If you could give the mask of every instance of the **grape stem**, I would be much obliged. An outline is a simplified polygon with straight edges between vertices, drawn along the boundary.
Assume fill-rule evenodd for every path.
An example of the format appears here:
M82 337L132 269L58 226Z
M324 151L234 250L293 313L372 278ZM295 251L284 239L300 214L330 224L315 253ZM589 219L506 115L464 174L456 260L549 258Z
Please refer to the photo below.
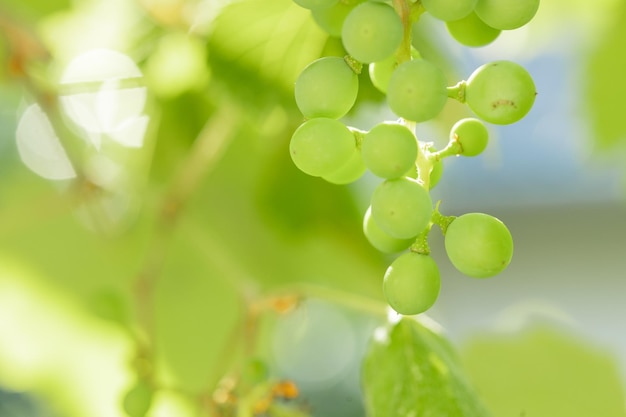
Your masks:
M456 216L443 216L439 210L440 203L441 205L441 199L436 203L431 219L431 224L437 224L440 228L444 236L446 235L447 229L451 223L455 220Z
M406 61L411 60L412 32L412 24L417 21L422 13L425 11L420 1L413 3L407 0L393 0L393 6L400 17L403 25L403 39L401 45L396 54L396 60L398 65Z
M466 91L466 81L462 80L455 85L447 88L447 93L449 98L455 99L461 103L465 103L466 99L465 95Z

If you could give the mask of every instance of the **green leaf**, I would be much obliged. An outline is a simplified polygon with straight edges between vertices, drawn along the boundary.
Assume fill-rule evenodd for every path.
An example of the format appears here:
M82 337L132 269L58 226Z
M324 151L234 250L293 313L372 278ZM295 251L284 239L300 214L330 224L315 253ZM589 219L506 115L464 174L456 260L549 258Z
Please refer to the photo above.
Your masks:
M449 343L443 336L420 322L410 318L403 318L398 323L376 332L371 342L363 364L364 387L368 416L376 417L485 417L489 415L466 380L460 367L458 360Z
M616 7L615 18L588 59L588 64L582 77L586 82L584 101L596 144L600 148L607 148L621 141L626 141L626 125L623 121L624 112L622 102L626 94L626 85L623 81L623 77L626 72L626 54L619 52L623 50L623 42L626 37L626 3L621 2L620 8Z
M490 409L498 416L521 416L582 417L594 416L613 417L624 417L626 413L624 406L624 390L620 379L618 362L607 353L583 340L556 328L544 325L534 327L512 334L493 333L476 336L462 352L467 371Z

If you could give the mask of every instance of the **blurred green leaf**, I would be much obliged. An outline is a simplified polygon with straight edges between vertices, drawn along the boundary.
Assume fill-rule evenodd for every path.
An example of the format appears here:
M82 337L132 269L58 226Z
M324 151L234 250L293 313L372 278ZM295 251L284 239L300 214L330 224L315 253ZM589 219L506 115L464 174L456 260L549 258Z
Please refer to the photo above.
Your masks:
M456 356L443 336L412 318L402 318L399 322L375 334L363 364L363 375L367 409L371 417L438 417L443 416L466 417L485 417L489 415L464 377Z
M610 354L581 339L556 328L544 326L530 327L524 331L511 334L490 334L476 335L461 352L468 372L485 402L496 416L518 416L585 417L593 416L614 417L624 417L626 413L624 406L624 388L620 379L617 364Z
M626 125L623 121L624 117L623 99L626 95L626 84L622 81L626 70L626 54L622 53L626 36L626 3L621 2L615 11L612 22L605 28L605 32L600 41L592 51L588 59L588 64L583 74L583 79L585 83L585 108L593 131L593 135L596 145L600 148L607 148L626 140Z

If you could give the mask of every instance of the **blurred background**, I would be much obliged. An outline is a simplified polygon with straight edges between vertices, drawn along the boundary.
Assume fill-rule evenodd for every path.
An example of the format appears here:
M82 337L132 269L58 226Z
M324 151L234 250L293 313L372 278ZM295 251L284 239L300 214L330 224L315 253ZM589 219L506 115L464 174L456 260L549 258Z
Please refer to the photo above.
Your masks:
M321 55L343 55L341 43L317 27L309 12L287 0L0 0L0 377L0 417L121 417L123 394L144 379L157 386L149 416L233 416L231 394L252 401L255 397L245 390L246 375L253 368L252 387L287 379L296 383L301 395L276 400L281 409L257 410L257 415L363 416L359 364L374 328L386 322L381 279L393 256L380 255L362 237L361 220L378 179L368 174L352 185L338 186L304 175L293 166L287 151L290 134L303 120L293 101L293 83L304 66ZM534 20L523 28L504 33L490 46L472 50L454 43L442 23L424 15L415 27L414 45L423 55L446 70L450 85L467 78L476 67L492 60L510 59L527 67L539 90L534 107L523 121L504 127L491 126L488 151L475 158L446 158L442 179L432 193L447 216L476 211L498 216L509 228L515 240L514 260L504 273L487 281L463 277L447 260L440 231L434 229L429 240L443 280L439 300L427 314L441 325L456 347L477 390L495 417L625 416L623 380L626 376L626 184L626 126L624 122L626 3L616 0L581 1L544 0ZM343 121L362 130L395 117L363 73L357 106ZM418 138L444 147L451 125L471 113L461 104L450 102L436 120L418 126Z

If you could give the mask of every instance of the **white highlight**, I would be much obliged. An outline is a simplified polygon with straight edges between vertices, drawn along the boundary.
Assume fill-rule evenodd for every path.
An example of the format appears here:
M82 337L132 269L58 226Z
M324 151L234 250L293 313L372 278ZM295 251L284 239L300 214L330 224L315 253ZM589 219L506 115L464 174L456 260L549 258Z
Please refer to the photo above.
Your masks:
M74 178L76 174L63 147L48 118L37 103L28 107L21 117L17 127L16 136L17 149L21 159L26 166L41 177L53 180L61 180Z

